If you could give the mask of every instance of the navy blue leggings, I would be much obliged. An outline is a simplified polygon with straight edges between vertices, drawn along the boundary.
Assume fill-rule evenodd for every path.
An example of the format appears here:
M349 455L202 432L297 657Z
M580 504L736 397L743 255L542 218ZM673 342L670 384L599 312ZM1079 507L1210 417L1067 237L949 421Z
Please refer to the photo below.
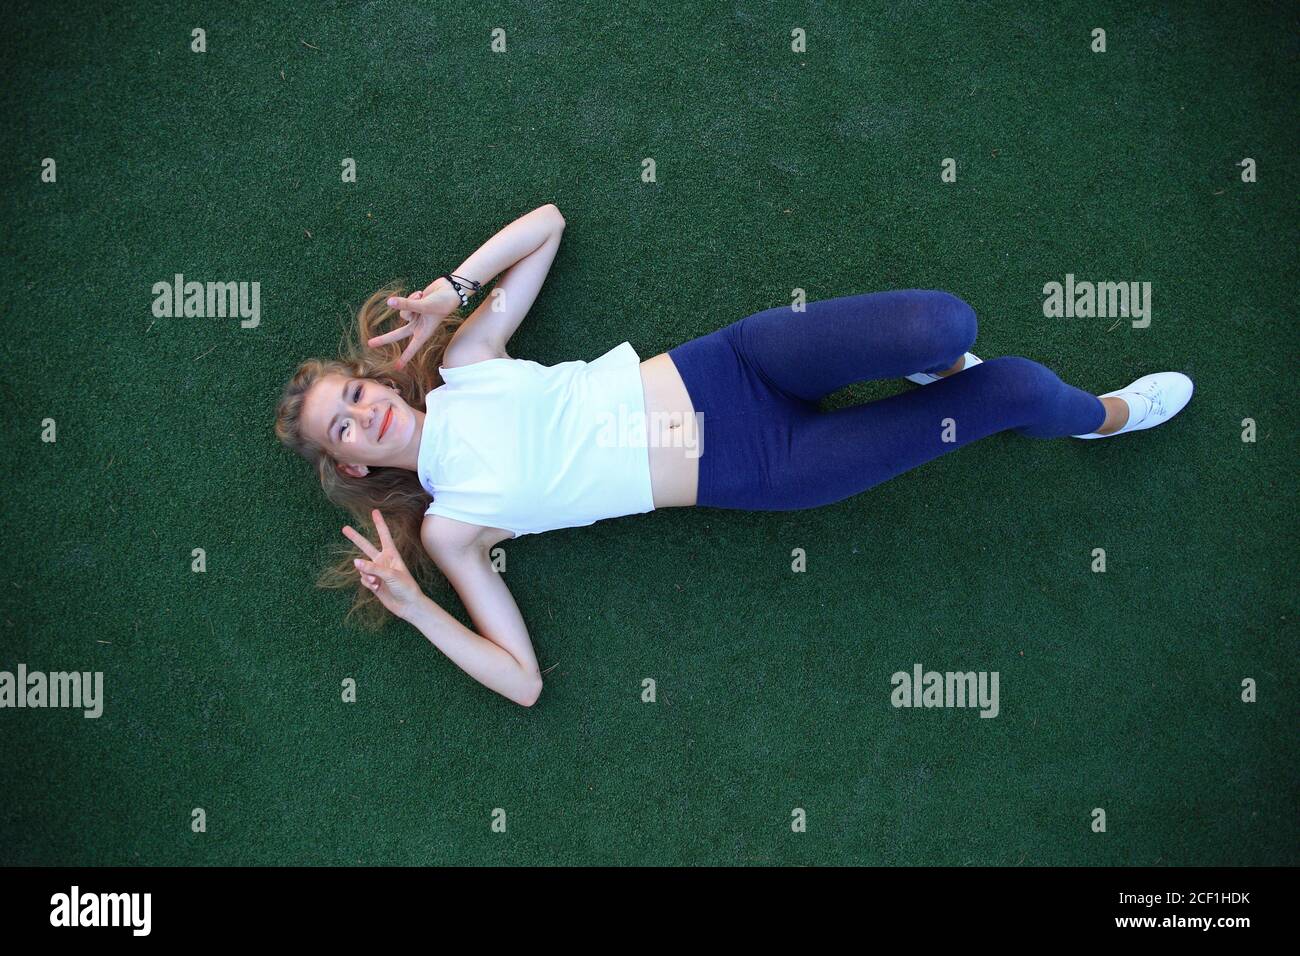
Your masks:
M1106 418L1099 398L1064 383L1047 367L1019 355L992 358L952 376L880 400L832 411L820 411L818 400L849 383L949 369L976 339L977 325L974 309L954 296L940 291L908 290L862 294L808 303L803 313L784 306L762 311L669 351L703 424L697 505L752 510L794 510L834 503L983 437L1009 429L1034 437L1049 438L1094 432Z

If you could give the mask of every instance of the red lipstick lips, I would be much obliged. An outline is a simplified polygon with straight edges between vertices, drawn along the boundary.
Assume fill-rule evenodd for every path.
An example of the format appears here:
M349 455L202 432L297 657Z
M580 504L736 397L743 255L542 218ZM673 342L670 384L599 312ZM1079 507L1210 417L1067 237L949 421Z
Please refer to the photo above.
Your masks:
M391 424L393 416L393 409L391 404L386 411L385 416L381 425L378 438L381 440Z

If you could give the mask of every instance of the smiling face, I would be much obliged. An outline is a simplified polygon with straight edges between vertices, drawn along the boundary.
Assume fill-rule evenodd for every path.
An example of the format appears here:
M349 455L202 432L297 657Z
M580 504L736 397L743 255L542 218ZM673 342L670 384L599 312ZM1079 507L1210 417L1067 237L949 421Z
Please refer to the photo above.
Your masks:
M303 436L315 443L340 464L346 473L358 478L368 472L366 466L393 466L413 468L423 415L409 406L396 391L372 379L351 378L335 373L323 376L313 384L304 397L300 419Z

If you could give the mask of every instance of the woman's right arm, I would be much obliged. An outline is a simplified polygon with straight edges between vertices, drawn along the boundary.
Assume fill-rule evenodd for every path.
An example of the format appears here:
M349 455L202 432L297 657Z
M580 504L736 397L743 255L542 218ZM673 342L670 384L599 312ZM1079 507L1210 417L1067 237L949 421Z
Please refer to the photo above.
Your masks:
M454 663L481 684L522 706L531 707L541 694L542 680L534 659L531 663L520 660L499 645L471 631L429 598L422 596L406 619ZM504 593L505 601L513 605L513 599L497 574L489 570ZM461 597L467 608L471 607L471 600ZM482 626L476 619L475 623L481 630ZM464 593L458 585L458 594Z
M422 528L422 542L460 596L481 636L470 630L425 595L404 564L380 512L372 511L380 541L379 549L351 527L344 527L344 534L368 556L355 562L364 584L372 590L389 611L412 624L456 665L488 688L521 705L532 706L541 694L542 681L533 648L520 612L503 580L491 567L488 550L492 542L481 528L454 521L438 535L438 525L451 519L427 517Z
M501 574L492 567L490 550L495 540L485 537L482 529L436 515L424 518L421 539L428 553L455 589L479 634L475 634L427 597L418 603L418 610L408 619L436 646L467 673L491 689L526 707L534 704L541 692L542 680L533 645L521 613Z

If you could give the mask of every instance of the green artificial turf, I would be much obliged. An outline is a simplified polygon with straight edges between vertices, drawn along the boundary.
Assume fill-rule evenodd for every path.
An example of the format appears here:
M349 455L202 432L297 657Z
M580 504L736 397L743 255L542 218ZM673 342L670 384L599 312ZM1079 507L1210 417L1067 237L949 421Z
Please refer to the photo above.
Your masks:
M717 4L547 3L117 4L28 2L13 8L0 39L3 63L5 559L0 595L0 669L103 671L107 704L99 720L68 710L0 710L0 862L14 863L1294 864L1297 860L1296 633L1296 20L1285 5L1099 3ZM332 354L351 308L390 278L424 285L518 215L553 200L569 222L552 274L510 351L545 364L594 357L626 339L646 358L806 290L810 300L895 287L947 288L976 307L979 355L1025 354L1097 393L1161 368L1189 372L1199 392L1178 421L1139 436L1089 443L997 435L835 506L790 514L668 509L508 543L508 582L528 622L548 683L535 709L520 708L473 683L404 623L373 634L341 623L350 595L312 588L347 516L326 503L304 465L275 444L270 423L281 385L302 358ZM999 671L1001 713L892 708L890 674L926 669ZM1042 285L1065 278L1152 282L1153 322L1044 318ZM262 320L153 317L151 286L179 273L192 280L260 282ZM910 385L882 381L847 388L830 405L879 398ZM467 620L446 583L431 596ZM807 30L808 52L790 52L791 28ZM1089 50L1092 28L1107 29L1107 53ZM490 52L492 28L506 29L507 53ZM658 183L640 181L643 158L656 159ZM1242 158L1256 159L1258 182L1241 182ZM939 181L945 157L958 160L957 182ZM193 28L206 29L207 53L190 52ZM57 182L40 182L43 158L57 160ZM357 160L357 183L340 181L344 157ZM1258 682L1258 702L1240 701L1245 677ZM207 573L190 571L195 547L207 550ZM793 808L807 811L807 833L791 832ZM346 677L358 681L357 703L340 701ZM1242 442L1242 419L1257 421L1258 441ZM640 701L645 678L657 681L657 703ZM41 442L43 419L57 421L57 442Z

